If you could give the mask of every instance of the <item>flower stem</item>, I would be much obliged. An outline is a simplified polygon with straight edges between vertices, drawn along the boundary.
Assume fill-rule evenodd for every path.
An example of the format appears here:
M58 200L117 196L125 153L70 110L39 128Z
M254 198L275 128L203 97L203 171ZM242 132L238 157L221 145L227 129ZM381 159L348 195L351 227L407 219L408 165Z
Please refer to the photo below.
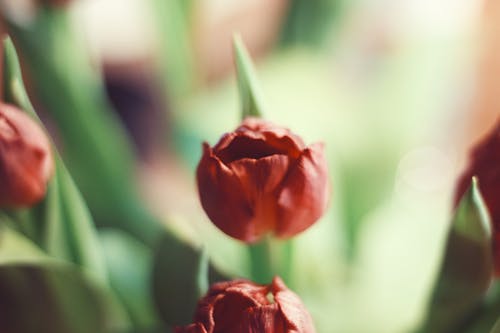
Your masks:
M289 282L292 268L293 244L291 241L280 241L268 236L258 243L249 245L250 265L252 279L257 283L268 284L272 280L274 276L279 275L287 283Z

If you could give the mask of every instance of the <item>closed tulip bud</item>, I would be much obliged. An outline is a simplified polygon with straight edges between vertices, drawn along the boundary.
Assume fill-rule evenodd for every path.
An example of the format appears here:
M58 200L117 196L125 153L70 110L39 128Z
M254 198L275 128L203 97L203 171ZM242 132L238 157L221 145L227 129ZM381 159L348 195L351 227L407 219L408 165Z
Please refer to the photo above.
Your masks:
M493 226L493 254L495 262L496 275L500 277L500 120L496 126L473 150L471 154L468 168L459 181L455 198L457 203L470 185L470 180L473 175L477 177L482 196L490 214Z
M197 179L199 194L202 206L210 219L217 227L230 236L249 243L256 242L264 235L271 232L280 238L288 238L306 229L319 219L326 209L329 193L327 166L322 144L316 144L306 147L302 139L285 128L276 126L259 118L246 118L240 126L233 132L225 134L213 148L206 143L203 144L203 154L197 169Z
M53 159L49 141L44 132L37 123L22 111L13 106L0 103L0 207L17 207L30 206L41 200L45 195L47 183L53 171Z
M176 328L176 333L211 333L220 332L243 333L314 333L315 329L310 315L297 295L288 289L279 277L275 277L270 285L258 285L246 280L238 280L217 283L212 286L204 298L199 301L194 319L195 323L185 327Z

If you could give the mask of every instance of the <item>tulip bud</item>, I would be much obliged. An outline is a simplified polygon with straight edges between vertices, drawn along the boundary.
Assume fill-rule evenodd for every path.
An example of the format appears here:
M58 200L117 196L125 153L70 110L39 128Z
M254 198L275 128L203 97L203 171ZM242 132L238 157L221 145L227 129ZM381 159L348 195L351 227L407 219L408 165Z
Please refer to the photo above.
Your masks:
M233 132L225 134L213 148L206 143L203 144L203 154L197 169L197 179L199 194L202 206L210 219L217 227L230 236L249 243L256 242L266 233L273 232L278 238L289 238L306 229L319 219L326 209L329 193L327 166L322 144L316 144L306 147L302 139L285 128L276 126L259 118L246 118L240 126Z
M185 327L176 327L176 333L212 333L217 332L248 333L287 333L291 332L302 333L314 333L315 329L310 315L297 295L288 289L279 277L275 277L270 285L258 285L246 280L238 280L217 283L212 286L204 298L199 301L194 319L195 323Z
M31 206L43 198L46 190L46 185L53 171L53 159L49 141L44 132L33 119L14 106L0 103L0 207L10 207Z

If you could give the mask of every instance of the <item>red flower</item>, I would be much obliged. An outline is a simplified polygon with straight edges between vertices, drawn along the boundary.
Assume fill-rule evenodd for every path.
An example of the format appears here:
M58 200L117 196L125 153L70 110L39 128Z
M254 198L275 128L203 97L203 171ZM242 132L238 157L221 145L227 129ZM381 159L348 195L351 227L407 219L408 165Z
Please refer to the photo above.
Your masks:
M212 286L205 297L199 301L195 316L195 323L188 326L176 329L176 333L303 333L314 333L315 331L311 318L298 296L287 288L279 277L275 277L270 285L258 285L246 280L238 280L217 283Z
M455 199L456 205L469 186L470 186L472 176L477 176L479 187L492 219L493 225L493 253L495 260L496 274L500 276L500 120L494 130L474 148L471 154L468 168L461 178L458 184Z
M202 206L210 219L217 227L230 236L246 242L254 242L269 232L274 232L277 237L288 238L306 229L319 219L326 209L329 194L327 168L322 144L316 144L306 147L302 139L285 128L276 126L259 118L248 118L233 132L225 134L212 149L207 143L203 143L203 154L197 169L197 178L199 194Z
M34 120L14 106L0 103L0 207L8 207L31 206L43 198L46 190L46 185L53 171L53 160L49 141L43 131Z

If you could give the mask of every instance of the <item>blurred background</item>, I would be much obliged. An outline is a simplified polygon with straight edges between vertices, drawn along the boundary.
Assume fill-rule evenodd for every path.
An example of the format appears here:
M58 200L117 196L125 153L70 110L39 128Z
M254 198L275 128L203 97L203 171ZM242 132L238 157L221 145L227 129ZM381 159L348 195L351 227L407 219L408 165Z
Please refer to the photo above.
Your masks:
M74 91L91 91L77 79L90 77L109 103L110 121L124 130L124 139L132 144L134 181L149 208L180 237L197 247L205 245L217 268L236 277L250 275L244 246L221 233L209 223L198 201L194 175L203 140L215 145L220 135L237 127L240 116L231 45L233 32L239 32L253 57L267 104L265 118L288 127L308 142L325 141L333 194L328 212L317 224L294 240L294 272L291 287L300 294L313 316L319 332L411 332L422 318L439 262L452 210L454 185L464 167L469 149L495 123L500 105L500 4L493 0L310 0L88 0L62 1L0 0L3 31L9 31L19 51L30 95L56 141L91 209L99 220L100 205L91 183L93 162L79 160L70 146L79 125L65 126L73 121L90 128L101 126L95 122L64 116L64 100L58 96L59 87L44 74L42 64L49 63L68 77L61 82L76 82ZM53 28L64 14L64 30ZM91 103L81 114L95 112Z

